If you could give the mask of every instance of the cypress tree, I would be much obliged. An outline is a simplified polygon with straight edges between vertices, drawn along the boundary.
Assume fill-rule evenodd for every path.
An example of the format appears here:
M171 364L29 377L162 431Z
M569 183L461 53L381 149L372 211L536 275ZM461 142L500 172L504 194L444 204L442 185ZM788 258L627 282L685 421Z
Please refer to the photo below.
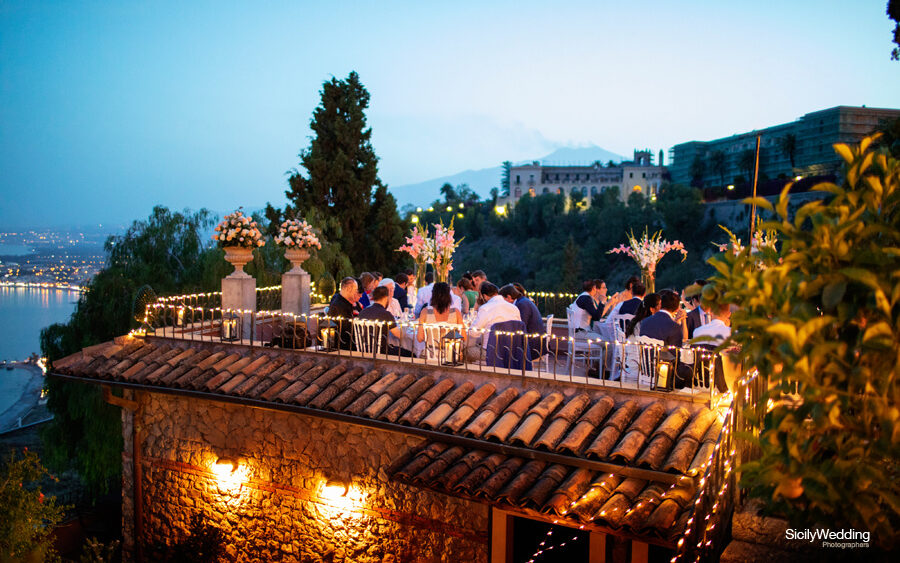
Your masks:
M286 195L301 216L316 215L322 219L317 225L327 240L340 245L339 250L345 254L357 270L374 269L388 271L402 258L392 251L402 243L403 225L396 208L396 202L379 179L377 167L378 160L371 143L371 128L367 127L365 112L369 105L370 95L354 71L344 80L333 78L322 85L320 105L314 111L310 126L314 134L310 147L300 152L301 166L306 170L306 176L295 169L290 177Z

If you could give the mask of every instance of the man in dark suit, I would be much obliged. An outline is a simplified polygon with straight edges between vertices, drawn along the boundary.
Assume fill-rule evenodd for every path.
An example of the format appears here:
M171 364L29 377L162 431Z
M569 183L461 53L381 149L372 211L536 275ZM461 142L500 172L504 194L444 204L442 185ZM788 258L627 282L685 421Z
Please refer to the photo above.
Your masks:
M632 298L625 301L620 305L618 312L619 315L634 315L637 311L646 293L646 286L640 281L635 281L631 286Z
M662 341L665 346L680 348L683 342L683 328L679 318L681 315L676 316L680 311L680 296L672 290L664 290L660 292L661 300L661 310L641 322L641 336L645 336ZM683 388L692 377L692 368L677 361L674 371L675 375L674 382L674 388ZM675 354L668 350L660 351L660 361L672 364L676 364Z
M693 338L695 329L708 323L712 318L707 312L703 310L700 304L701 293L703 288L708 282L703 279L698 279L691 285L685 288L683 294L685 299L692 308L685 320L687 331L687 339Z
M401 272L395 277L394 297L398 302L402 311L410 307L408 300L408 295L407 288L409 284L409 279L407 275Z
M675 320L675 316L679 309L680 301L678 294L670 290L663 290L661 294L661 310L641 322L641 335L663 341L666 346L672 346L681 347L683 340L683 332L681 324Z

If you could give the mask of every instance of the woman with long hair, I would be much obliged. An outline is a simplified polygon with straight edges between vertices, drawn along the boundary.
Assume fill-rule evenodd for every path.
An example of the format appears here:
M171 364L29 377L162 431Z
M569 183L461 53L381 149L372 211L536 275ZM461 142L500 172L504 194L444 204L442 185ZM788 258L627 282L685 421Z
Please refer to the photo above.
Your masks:
M463 321L461 312L456 308L452 306L450 287L446 282L438 282L434 284L430 304L428 307L422 309L418 322L418 328L417 339L420 343L425 341L425 324L448 323L454 325L458 325L461 330L463 327Z
M631 336L640 334L639 327L641 321L646 318L654 314L660 310L661 302L661 298L659 294L655 293L645 295L634 316L626 326L625 334L626 338Z

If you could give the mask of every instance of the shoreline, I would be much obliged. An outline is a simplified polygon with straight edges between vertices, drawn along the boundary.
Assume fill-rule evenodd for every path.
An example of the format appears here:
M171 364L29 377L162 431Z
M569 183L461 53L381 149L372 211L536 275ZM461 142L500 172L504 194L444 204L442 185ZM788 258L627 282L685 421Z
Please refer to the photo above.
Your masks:
M13 370L22 370L30 376L23 380L19 386L19 393L10 406L0 413L0 432L15 429L17 421L20 417L24 419L39 403L44 382L42 370L37 365L23 362L4 362L2 367L7 368L11 363ZM0 377L11 377L10 372L4 369L0 371Z

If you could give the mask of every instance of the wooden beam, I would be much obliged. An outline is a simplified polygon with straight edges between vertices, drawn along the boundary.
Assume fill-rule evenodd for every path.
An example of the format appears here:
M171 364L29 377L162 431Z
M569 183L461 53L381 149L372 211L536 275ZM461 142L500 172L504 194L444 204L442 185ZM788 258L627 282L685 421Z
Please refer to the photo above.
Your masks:
M589 537L589 563L606 563L606 534L592 531Z
M133 412L137 410L138 406L137 402L113 395L109 385L101 385L104 401L108 403Z
M631 563L648 563L649 547L647 543L632 540L631 559Z
M491 563L510 563L512 560L512 539L513 530L512 519L509 513L496 507L492 507L491 554Z

